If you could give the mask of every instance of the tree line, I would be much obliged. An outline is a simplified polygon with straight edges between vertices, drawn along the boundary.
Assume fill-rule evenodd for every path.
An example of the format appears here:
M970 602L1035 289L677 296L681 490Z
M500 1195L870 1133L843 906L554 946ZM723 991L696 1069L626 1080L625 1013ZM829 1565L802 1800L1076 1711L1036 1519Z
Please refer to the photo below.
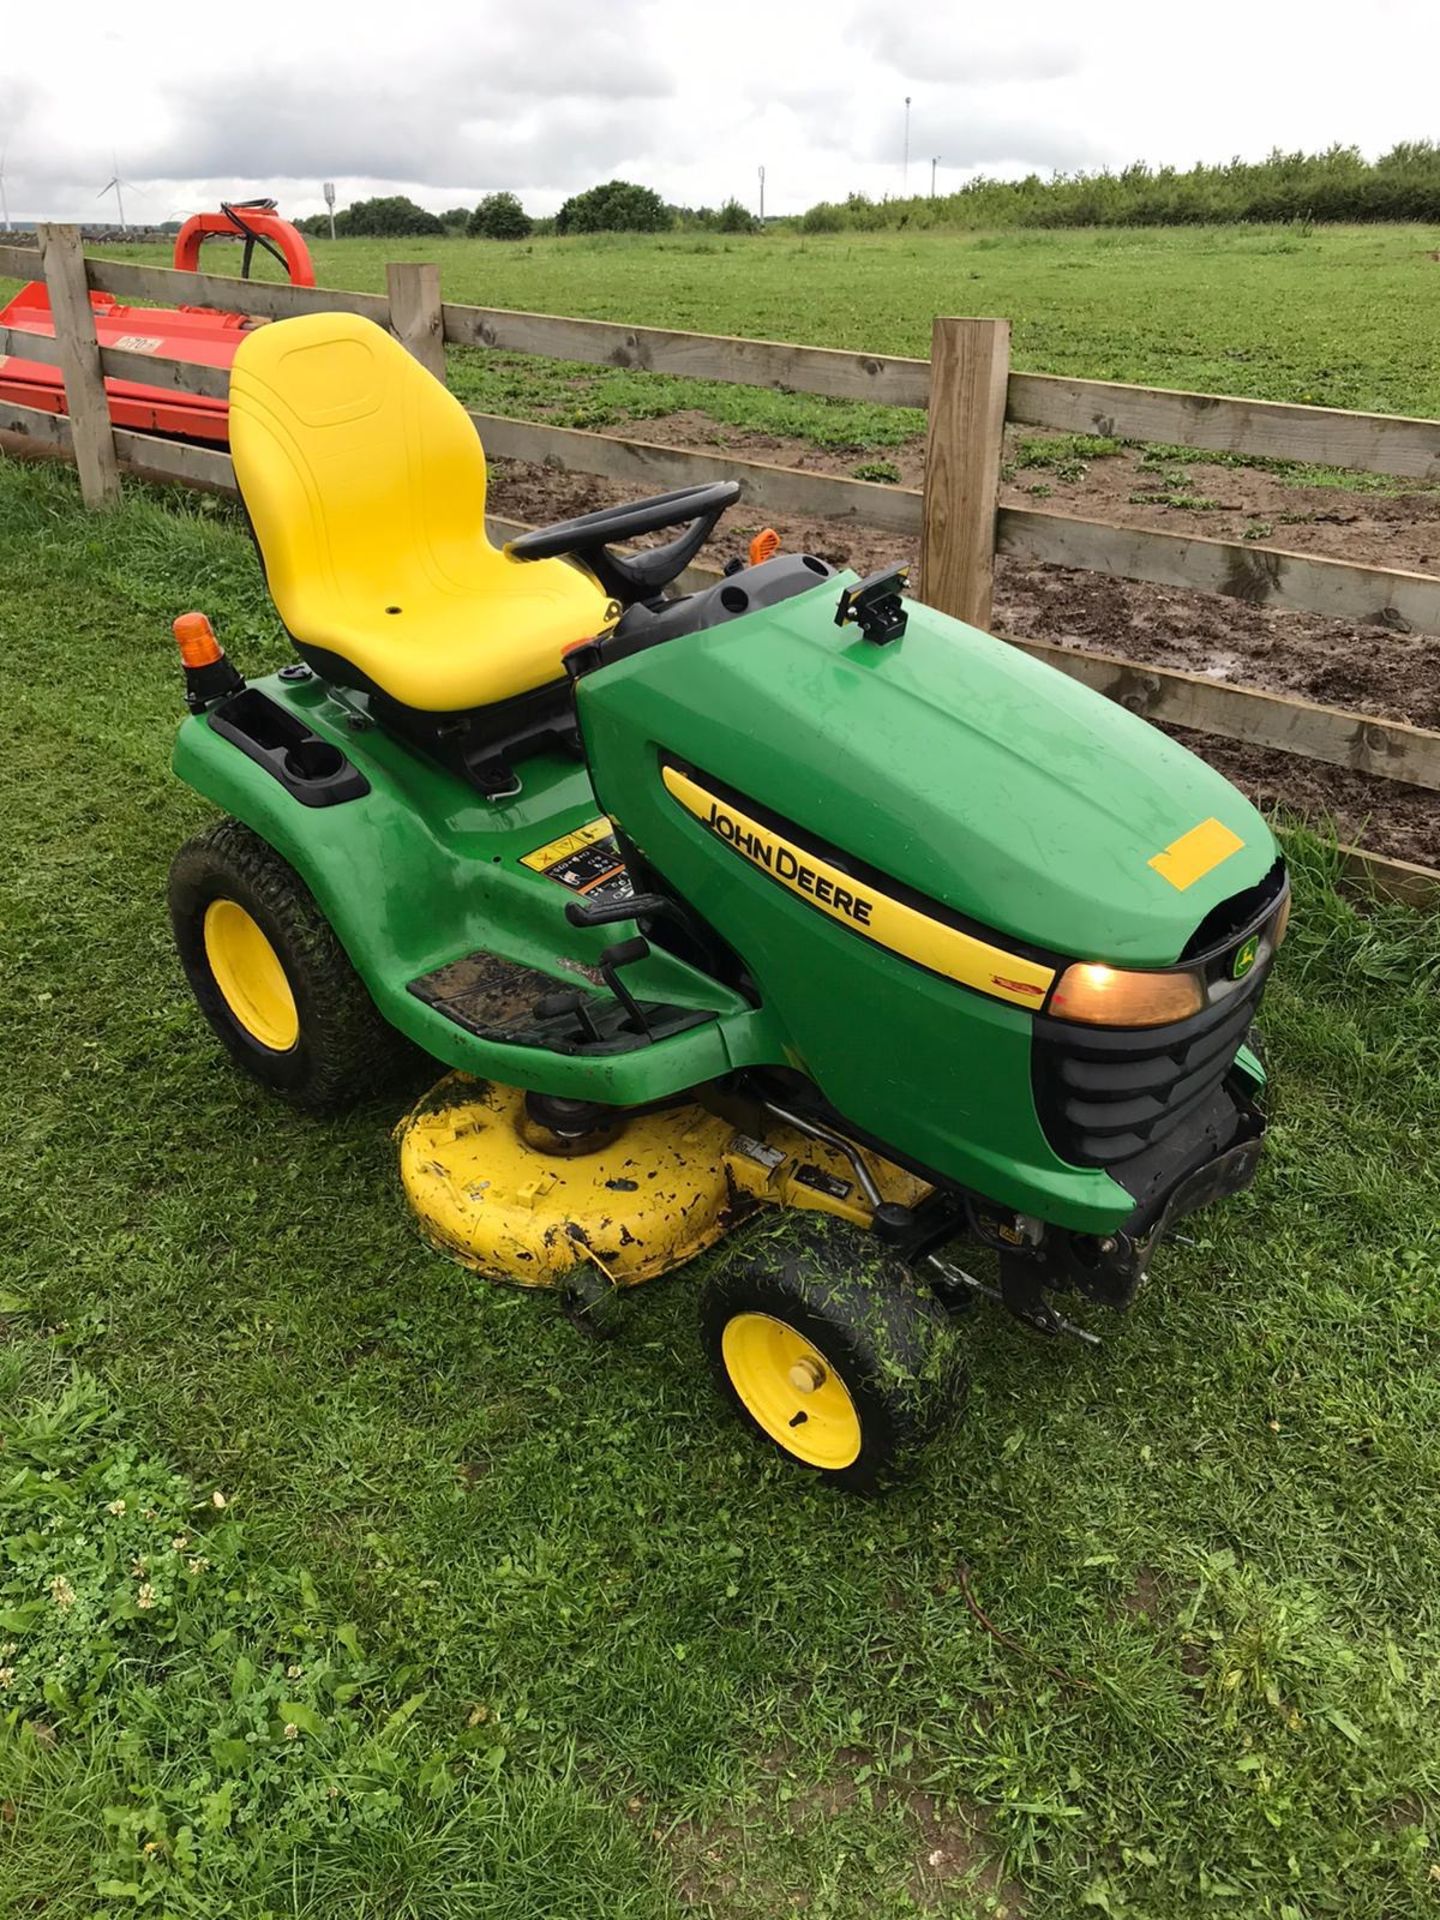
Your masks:
M732 233L753 232L760 224L747 208L733 198L718 209L669 206L652 188L615 179L568 198L553 217L531 217L512 191L491 192L473 207L456 207L436 215L402 194L357 201L335 214L336 237L399 237L456 235L503 240L524 239L535 233L663 232L682 226ZM297 222L303 232L320 238L330 233L329 214L316 214Z
M455 207L437 215L403 195L381 196L352 203L335 214L334 226L337 237L388 237L439 236L458 233L502 239L518 239L528 237L535 227L514 193L498 192L485 196L475 207ZM315 214L296 222L303 233L319 237L330 234L329 214Z
M813 206L797 222L805 232L826 232L945 227L984 228L1183 225L1259 222L1440 222L1440 144L1409 140L1371 163L1354 147L1336 145L1319 154L1273 152L1263 161L1194 166L1185 171L1137 163L1118 171L1080 172L1008 181L979 177L947 195L875 200L861 193Z
M1371 162L1353 147L1335 145L1318 154L1273 152L1263 161L1197 165L1185 170L1137 163L1125 168L1002 181L982 176L946 195L874 199L862 193L818 203L798 218L774 223L816 233L893 229L1202 225L1253 222L1440 222L1440 143L1408 140ZM438 215L399 195L359 201L336 214L336 234L382 237L457 234L500 240L522 240L533 234L654 233L688 228L735 234L759 231L760 221L733 197L718 208L674 206L649 186L615 179L568 198L554 216L532 218L512 191L491 192L472 207L457 207ZM326 235L329 217L318 214L298 223L309 234Z

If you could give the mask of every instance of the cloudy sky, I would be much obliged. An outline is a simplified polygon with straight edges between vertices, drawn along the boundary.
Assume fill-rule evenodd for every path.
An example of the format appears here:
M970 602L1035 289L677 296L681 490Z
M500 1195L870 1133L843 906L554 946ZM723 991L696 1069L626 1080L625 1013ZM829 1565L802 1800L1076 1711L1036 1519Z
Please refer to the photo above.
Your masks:
M342 200L401 189L437 211L509 187L535 212L551 212L568 193L615 175L643 180L677 203L716 204L732 194L754 205L759 165L767 168L766 211L798 211L821 197L902 191L905 95L911 96L909 187L927 189L932 154L944 188L981 171L1008 175L1148 160L1180 164L1346 141L1375 154L1402 138L1440 138L1440 0L1375 0L1342 9L1334 0L1215 0L1187 9L1141 0L1027 0L1023 6L903 6L870 0L514 0L432 0L406 8L333 0L81 0L54 16L35 3L16 10L0 37L0 142L11 217L104 218L97 193L119 166L129 219L162 221L225 198L270 191L295 215L321 209L321 180L335 179Z

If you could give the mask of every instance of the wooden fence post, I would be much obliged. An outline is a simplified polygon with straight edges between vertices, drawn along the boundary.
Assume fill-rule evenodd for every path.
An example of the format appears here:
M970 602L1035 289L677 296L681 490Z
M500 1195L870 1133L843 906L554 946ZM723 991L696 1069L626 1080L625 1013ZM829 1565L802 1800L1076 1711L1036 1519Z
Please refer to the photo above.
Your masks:
M987 628L991 620L996 523L1009 373L1010 323L1004 319L935 318L932 331L931 377L922 514L920 593L926 603L976 626Z
M37 236L58 345L73 448L83 501L92 510L106 509L119 502L120 481L79 229L72 225L39 223Z
M444 384L446 378L439 265L432 263L389 263L386 268L391 330L413 356Z

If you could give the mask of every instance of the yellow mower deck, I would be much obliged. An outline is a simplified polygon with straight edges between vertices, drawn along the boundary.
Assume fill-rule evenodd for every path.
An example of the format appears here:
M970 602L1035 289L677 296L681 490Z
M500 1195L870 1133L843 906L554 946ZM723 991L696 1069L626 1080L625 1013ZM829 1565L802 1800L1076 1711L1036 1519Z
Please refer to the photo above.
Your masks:
M523 1091L454 1073L431 1090L397 1129L403 1185L426 1238L437 1250L492 1279L532 1287L561 1285L581 1263L591 1265L618 1287L635 1285L671 1271L704 1250L761 1205L781 1205L834 1213L865 1227L872 1213L845 1153L766 1116L757 1116L754 1133L697 1104L628 1117L610 1135L565 1152L527 1117ZM884 1199L913 1207L930 1189L913 1176L868 1151L864 1160Z

